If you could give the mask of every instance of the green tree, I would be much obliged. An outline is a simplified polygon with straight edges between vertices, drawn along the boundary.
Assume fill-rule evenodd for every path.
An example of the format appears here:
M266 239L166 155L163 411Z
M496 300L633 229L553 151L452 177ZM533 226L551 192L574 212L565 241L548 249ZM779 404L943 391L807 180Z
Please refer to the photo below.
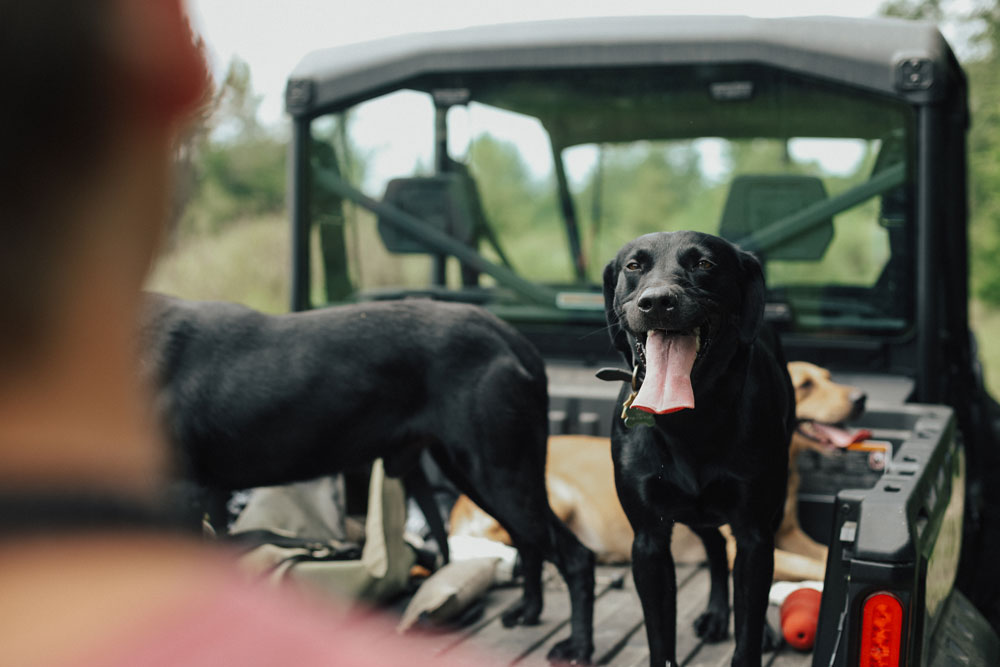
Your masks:
M716 197L705 198L707 187L701 167L699 152L688 142L640 142L631 144L605 144L598 149L598 159L585 185L574 192L582 227L581 234L585 241L585 254L589 257L588 274L592 280L599 282L604 263L627 240L652 231L675 229L695 229L712 232L708 227L716 219L702 214L708 201L716 201Z
M884 16L917 20L925 20L939 22L944 18L944 12L941 0L891 0L880 6L879 13Z
M973 19L979 22L980 28L972 40L979 57L965 65L970 85L970 110L972 121L968 144L970 179L969 189L971 222L973 288L976 296L991 305L1000 307L1000 263L996 262L1000 254L1000 2L978 8L973 14Z
M253 90L249 66L238 58L234 58L192 139L186 146L192 185L187 207L181 218L180 233L214 233L237 221L265 214L279 213L284 206L286 152L285 143L274 131L264 127L257 118L261 98Z
M972 31L970 41L957 51L964 55L963 66L968 76L970 113L972 122L968 138L968 155L972 289L973 296L993 307L1000 307L1000 264L996 261L1000 253L1000 4L994 0L977 0L970 12L956 1L932 0L891 0L879 9L883 15L958 24Z
M287 309L289 258L287 222L283 213L285 182L285 143L279 132L260 123L258 113L261 98L254 93L248 66L236 58L177 147L174 201L175 223L170 246L159 260L147 288L189 298L238 301L272 313Z
M627 229L632 236L667 227L667 217L674 218L696 198L703 187L697 154L689 145L668 145L643 143L622 151L614 151L606 158L604 187L607 210L613 213L615 219L608 221L610 226Z
M485 210L491 222L502 236L508 236L510 232L524 231L531 228L554 211L554 181L536 178L524 161L515 144L497 139L488 133L475 138L468 151L468 165L477 182Z
M267 133L257 117L262 97L254 92L249 65L236 55L230 63L218 91L215 102L214 127L215 133L226 137L228 141L236 143L253 140Z
M561 215L557 208L555 179L551 172L545 176L536 176L523 160L516 144L498 139L487 132L476 138L469 147L467 162L470 172L476 182L487 221L494 231L504 251L517 271L533 280L566 282L572 279L572 263Z

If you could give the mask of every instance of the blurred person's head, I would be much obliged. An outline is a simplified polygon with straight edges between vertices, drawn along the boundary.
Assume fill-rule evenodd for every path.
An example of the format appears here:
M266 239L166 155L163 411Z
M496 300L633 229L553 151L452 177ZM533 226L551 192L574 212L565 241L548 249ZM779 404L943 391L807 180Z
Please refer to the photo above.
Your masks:
M164 230L168 201L172 141L180 123L205 94L207 75L202 54L194 41L181 0L0 0L0 86L5 100L0 105L0 476L12 477L55 462L69 473L86 457L86 443L100 437L126 438L141 430L124 415L139 412L140 399L125 379L134 375L129 340L143 282ZM70 450L78 439L77 456L53 452L46 461L46 448L62 441ZM123 442L122 446L121 461L130 459ZM47 420L42 406L52 404Z

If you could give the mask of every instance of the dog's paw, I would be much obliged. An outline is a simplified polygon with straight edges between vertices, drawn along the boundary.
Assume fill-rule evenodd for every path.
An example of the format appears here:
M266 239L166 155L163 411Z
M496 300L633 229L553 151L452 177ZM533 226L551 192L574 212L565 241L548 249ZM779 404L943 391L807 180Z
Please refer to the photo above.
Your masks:
M532 603L523 598L501 615L501 620L504 627L511 627L517 625L535 625L539 623L541 609L541 605L537 603Z
M762 652L771 652L777 650L781 645L783 640L780 634L771 627L770 623L765 622L762 640Z
M552 665L591 665L590 661L593 650L592 644L582 642L571 637L556 644L548 653L547 658Z
M729 615L727 611L721 612L710 608L700 615L694 622L694 629L697 637L708 642L718 642L726 639L728 635L728 619Z

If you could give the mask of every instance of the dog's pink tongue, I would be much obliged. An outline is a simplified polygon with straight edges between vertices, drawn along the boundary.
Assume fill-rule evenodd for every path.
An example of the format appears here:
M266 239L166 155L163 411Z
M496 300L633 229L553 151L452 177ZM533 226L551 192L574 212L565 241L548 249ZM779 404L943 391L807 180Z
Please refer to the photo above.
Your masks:
M835 426L814 422L813 427L823 438L837 448L845 448L852 444L862 441L871 437L871 431L867 429L859 429L851 431L839 428Z
M691 382L691 373L697 354L697 338L693 335L667 335L663 330L648 331L645 347L646 365L645 377L632 407L654 414L665 414L688 408L694 408L694 397Z

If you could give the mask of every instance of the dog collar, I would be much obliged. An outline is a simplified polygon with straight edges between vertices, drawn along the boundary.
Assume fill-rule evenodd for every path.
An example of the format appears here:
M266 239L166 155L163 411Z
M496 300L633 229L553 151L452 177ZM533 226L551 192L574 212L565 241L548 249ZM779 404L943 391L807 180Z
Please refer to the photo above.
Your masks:
M600 379L606 381L623 381L630 382L631 390L623 403L620 417L628 429L640 425L654 426L655 422L653 415L647 412L631 407L641 386L641 380L639 379L640 365L636 364L630 374L626 369L614 368L603 368L597 371L596 376Z
M595 375L599 379L605 381L619 381L628 382L632 380L633 374L625 369L609 367L605 367L598 370Z

